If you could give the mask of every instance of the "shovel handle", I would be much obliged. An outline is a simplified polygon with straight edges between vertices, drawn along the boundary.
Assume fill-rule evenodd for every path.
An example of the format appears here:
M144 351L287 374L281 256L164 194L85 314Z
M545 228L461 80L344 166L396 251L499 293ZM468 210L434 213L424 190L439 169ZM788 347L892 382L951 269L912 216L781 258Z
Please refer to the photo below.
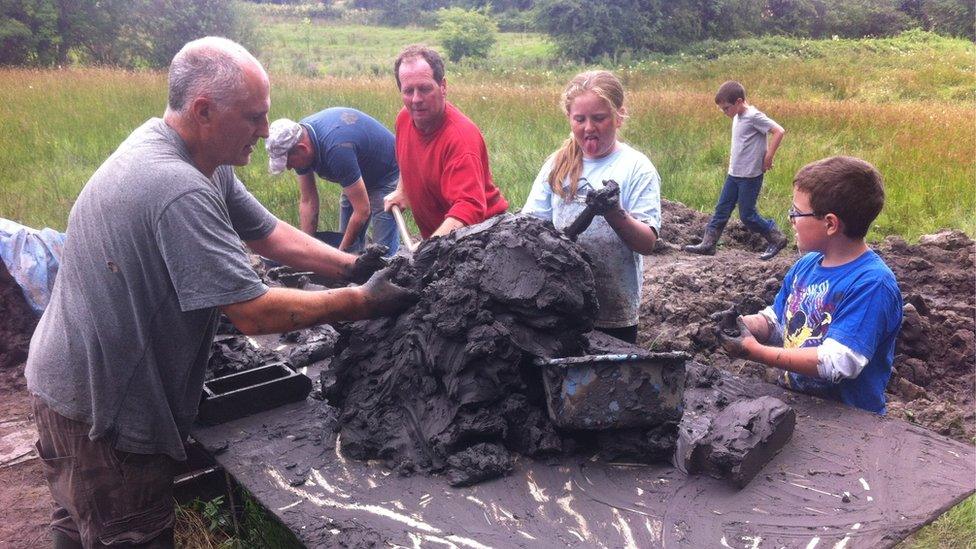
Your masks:
M413 243L405 222L401 209L398 205L393 205L391 209L401 240L403 243L411 253L415 251L417 246Z

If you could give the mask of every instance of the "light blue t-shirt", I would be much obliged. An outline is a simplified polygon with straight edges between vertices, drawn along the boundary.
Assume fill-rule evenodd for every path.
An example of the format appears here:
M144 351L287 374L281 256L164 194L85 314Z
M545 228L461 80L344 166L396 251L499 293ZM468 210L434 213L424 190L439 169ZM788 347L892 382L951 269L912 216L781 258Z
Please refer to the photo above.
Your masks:
M896 339L902 319L902 298L893 273L875 252L869 250L853 261L834 267L822 267L823 253L810 253L801 258L788 272L772 306L784 331L784 348L818 347L827 337L870 359L859 375L833 383L827 380L789 373L787 377L790 387L798 391L841 402L880 414L886 411L884 391L891 374Z
M603 187L603 181L614 180L619 184L621 207L637 220L659 230L661 219L660 196L660 178L654 166L645 155L624 143L618 143L617 150L603 158L591 160L585 159L575 198L567 203L549 187L548 178L552 169L553 157L548 158L534 182L522 212L552 222L558 230L565 230L585 207L585 198L588 193ZM637 325L642 283L642 256L630 250L602 216L598 216L577 239L594 261L593 269L600 309L594 325L601 328L619 328ZM563 183L566 189L569 185L568 180Z

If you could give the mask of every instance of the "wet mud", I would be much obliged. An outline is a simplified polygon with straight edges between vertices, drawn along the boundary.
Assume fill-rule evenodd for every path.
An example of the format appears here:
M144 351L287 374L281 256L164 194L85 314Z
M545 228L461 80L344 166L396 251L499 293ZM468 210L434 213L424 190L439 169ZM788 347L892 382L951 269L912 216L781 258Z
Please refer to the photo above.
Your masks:
M267 364L283 361L283 355L269 348L256 346L245 336L231 336L217 339L212 343L210 356L207 369L206 380L248 370Z
M678 426L688 405L683 399L688 355L678 352L653 353L591 330L596 309L591 268L582 249L547 224L529 217L504 216L444 238L427 241L411 258L400 255L392 261L393 280L420 293L418 305L397 317L340 325L336 356L321 382L329 402L340 408L339 425L342 454L358 460L378 460L401 473L444 473L450 485L465 486L507 474L517 454L540 457L581 452L596 453L605 460L644 463L672 461L679 434ZM696 451L703 455L692 472L704 471L744 486L790 437L781 438L793 410L782 404L757 407L750 401L724 412L713 406ZM692 385L712 386L692 376Z
M791 439L796 422L796 413L793 408L773 396L764 396L756 398L736 400L721 407L713 399L705 412L697 410L686 413L679 428L679 439L675 453L675 466L690 474L705 473L716 478L727 479L739 488L745 487L763 468Z
M20 365L26 360L29 347L30 340L39 318L35 316L23 295L22 290L11 276L2 261L0 262L0 319L0 370L14 367Z
M409 258L397 255L391 265L395 283L419 291L419 303L397 317L339 325L338 351L330 369L335 383L322 379L329 401L340 408L341 449L346 456L362 460L377 459L402 473L445 471L450 482L467 485L508 471L513 452L536 457L562 451L563 442L546 414L540 369L531 362L534 357L563 357L583 354L597 308L592 272L584 252L549 225L533 218L505 215L441 238L428 240Z

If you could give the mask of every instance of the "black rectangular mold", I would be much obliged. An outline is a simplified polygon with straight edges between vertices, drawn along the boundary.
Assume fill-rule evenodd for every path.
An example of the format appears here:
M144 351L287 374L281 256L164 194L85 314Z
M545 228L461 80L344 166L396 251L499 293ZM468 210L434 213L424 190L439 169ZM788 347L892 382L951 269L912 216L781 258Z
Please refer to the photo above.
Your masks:
M197 421L210 425L217 424L271 409L287 403L304 400L311 391L312 383L308 377L293 370L283 363L272 363L248 370L212 379L205 383Z

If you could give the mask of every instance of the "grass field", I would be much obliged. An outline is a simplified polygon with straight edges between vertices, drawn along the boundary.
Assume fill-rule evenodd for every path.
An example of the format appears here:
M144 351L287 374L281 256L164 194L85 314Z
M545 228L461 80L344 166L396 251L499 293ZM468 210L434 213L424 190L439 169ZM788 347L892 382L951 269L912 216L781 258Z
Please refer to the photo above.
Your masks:
M774 170L768 174L759 209L785 224L793 173L805 163L832 154L851 154L873 162L887 178L888 204L869 237L897 234L910 239L949 226L976 235L976 47L971 43L917 32L890 39L810 41L773 38L696 45L683 54L634 60L621 58L614 69L627 84L630 113L623 137L650 157L662 175L664 196L707 211L714 203L727 161L730 122L714 107L712 96L719 83L731 77L743 81L756 104L788 130ZM29 70L1 69L0 78L0 216L32 226L64 229L71 205L86 180L132 129L149 117L161 115L165 101L165 75L104 69ZM541 163L569 131L556 103L561 86L580 66L555 59L552 47L536 34L503 34L491 57L448 67L449 97L484 130L496 180L515 209L521 205ZM431 30L378 28L269 18L258 25L258 54L272 75L272 117L298 118L331 105L358 107L391 127L400 102L389 70L394 56L404 44L420 41L435 43ZM292 176L269 177L263 149L238 174L261 201L283 219L297 223L297 189ZM974 498L969 498L908 544L912 547L976 547ZM323 183L322 229L335 229L338 186Z
M788 129L774 169L768 173L759 208L785 224L793 173L807 162L838 153L859 156L875 164L886 178L888 201L869 238L898 234L910 239L950 226L976 235L976 160L974 44L924 35L883 40L806 42L775 39L701 48L701 54L644 61L619 69L628 87L630 113L623 137L650 157L662 175L663 196L707 211L714 205L728 156L729 122L712 104L713 91L725 78L741 78L758 106ZM36 71L0 70L0 215L33 226L65 227L67 212L79 190L98 165L137 124L149 117L160 115L166 98L163 74L96 69ZM430 30L373 28L278 21L264 25L263 56L272 74L272 117L299 118L324 107L338 105L360 108L390 127L401 104L391 76L377 68L405 43L430 38ZM540 37L520 34L511 39L524 41L542 53L524 58L524 66L508 54L448 69L449 97L483 129L489 149L494 177L515 209L520 206L541 164L569 132L557 102L562 83L576 68L534 69L548 54ZM264 152L259 149L250 165L237 171L258 198L284 219L297 222L297 189L292 176L269 177ZM307 77L293 74L290 61L301 54L302 42L319 64L364 69L361 75ZM323 229L335 228L336 185L323 184ZM347 43L354 38L367 43L361 55Z

